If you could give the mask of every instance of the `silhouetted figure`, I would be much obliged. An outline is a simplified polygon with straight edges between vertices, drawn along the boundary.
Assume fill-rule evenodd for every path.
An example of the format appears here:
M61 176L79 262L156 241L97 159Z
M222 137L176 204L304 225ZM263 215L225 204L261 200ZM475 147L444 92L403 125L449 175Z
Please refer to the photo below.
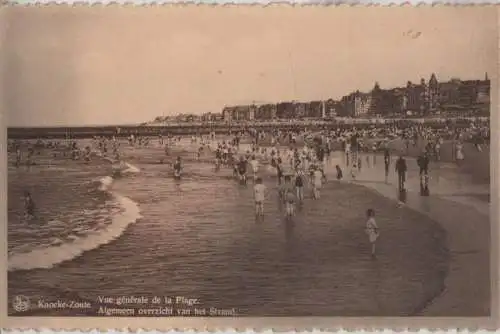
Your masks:
M400 156L396 162L395 167L395 171L397 172L398 176L398 188L400 192L406 191L405 190L405 184L406 178L407 166L406 161L403 156Z
M419 173L420 177L425 176L423 175L428 175L429 158L427 153L425 152L423 152L417 159L417 163L419 167Z
M181 177L182 168L181 161L181 157L177 157L177 158L174 164L173 163L174 177L176 179L180 179Z
M35 212L35 205L32 197L30 193L31 192L25 191L24 194L24 214L25 218L29 220L33 218L34 218Z
M343 174L342 170L339 165L336 165L335 168L336 168L337 176L337 180L342 180L343 178Z
M390 157L389 149L386 148L384 151L384 156L385 174L385 181L387 184L388 180L389 172L391 158Z

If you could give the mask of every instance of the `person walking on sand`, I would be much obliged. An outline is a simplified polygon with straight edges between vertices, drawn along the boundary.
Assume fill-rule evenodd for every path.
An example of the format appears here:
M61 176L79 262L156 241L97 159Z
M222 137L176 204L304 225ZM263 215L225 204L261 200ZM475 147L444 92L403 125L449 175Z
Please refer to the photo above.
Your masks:
M430 163L428 155L426 151L424 151L417 159L417 163L419 167L419 174L421 178L425 175L426 177L428 174L429 163Z
M397 172L398 176L398 188L400 192L404 192L405 188L406 175L407 169L406 161L401 154L395 164L395 171Z
M368 236L369 243L371 244L371 255L372 259L376 259L376 242L379 236L379 229L375 220L375 213L373 209L369 209L366 211L367 219L366 224L366 228L365 230Z
M254 189L255 211L256 217L263 217L264 213L264 203L266 192L266 186L262 184L262 180L259 176L255 181Z

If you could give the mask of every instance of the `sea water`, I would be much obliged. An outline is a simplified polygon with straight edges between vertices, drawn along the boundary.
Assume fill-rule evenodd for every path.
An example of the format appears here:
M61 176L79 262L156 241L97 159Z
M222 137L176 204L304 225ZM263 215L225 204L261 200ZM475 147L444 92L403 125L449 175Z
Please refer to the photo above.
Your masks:
M35 199L40 198L37 208L48 219L26 223L16 219L16 197L9 198L9 298L19 294L57 297L74 290L83 300L95 301L101 296L181 296L198 298L203 306L225 309L235 308L240 315L388 315L411 314L441 290L446 258L442 233L438 225L415 212L397 208L392 202L360 187L331 181L322 190L322 199L314 202L309 195L293 221L286 223L277 195L276 180L272 175L264 175L264 182L270 190L265 205L265 218L261 221L255 220L252 183L242 187L231 177L232 170L225 168L216 173L212 163L197 162L195 158L196 145L183 140L176 149L184 160L182 180L173 180L171 165L160 162L165 155L161 147L124 147L123 154L126 164L118 177L111 177L109 163L101 165L96 161L89 166L74 162L60 164L69 171L48 172L43 164L29 171L10 169L9 184L12 194L23 186L32 188ZM379 214L376 219L383 232L379 248L381 255L377 263L370 260L368 243L364 232L365 210L374 206ZM43 200L43 190L49 191L48 179L57 184L58 176L62 183L51 200ZM46 183L46 190L36 181Z

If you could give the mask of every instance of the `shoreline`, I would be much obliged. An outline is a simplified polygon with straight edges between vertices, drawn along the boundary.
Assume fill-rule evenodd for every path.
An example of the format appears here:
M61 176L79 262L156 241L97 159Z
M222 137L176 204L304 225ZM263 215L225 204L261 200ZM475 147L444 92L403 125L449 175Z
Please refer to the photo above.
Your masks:
M404 305L406 310L402 313L384 313L388 311L379 310L383 313L377 314L377 316L413 316L415 312L414 309L420 309L422 304L427 304L429 297L426 297L430 292L432 296L440 293L442 289L435 290L436 284L441 287L442 281L437 282L434 276L439 275L437 267L423 272L417 270L415 273L419 275L424 274L427 280L420 282L426 286L425 290L411 292L411 295L416 294L418 297L414 306L403 296L401 301L397 301L400 297L398 291L384 290L378 292L379 296L374 298L388 298L388 307L393 307L401 303ZM110 243L84 253L79 257L73 260L62 263L50 269L35 269L34 275L37 276L41 273L49 271L56 272L60 270L64 271L79 265L78 264L82 265L85 258L90 258L107 256L99 253L100 252L123 247L127 242L127 238L123 239L120 237ZM56 288L49 290L62 298L70 298L77 293L79 298L86 300L94 300L85 295L85 292L80 296L77 291L73 292L67 288L61 287L60 289ZM45 316L58 315L44 312L38 312L34 311L26 314L14 314L17 316ZM364 310L359 310L358 313L340 313L333 316L370 316L362 312ZM435 222L426 218L424 222L426 226L430 224L426 229L434 229L440 226ZM19 275L25 275L28 271L16 271L8 273L12 280ZM344 187L355 188L360 189L365 187L357 184L344 184ZM374 193L373 195L380 198L383 201L389 201L384 196ZM383 257L382 262L390 260L391 256L388 253ZM242 317L247 317L256 316L255 314L243 314ZM337 188L333 181L329 187ZM128 232L132 233L135 227L131 226L132 231L127 228ZM373 265L369 265L367 269L373 270ZM393 270L389 270L385 275L389 275ZM368 295L367 297L371 300L374 296ZM389 250L387 245L384 254ZM41 285L39 286L44 289L39 291L44 291L45 287ZM90 316L94 313L82 314ZM271 316L278 316L281 314L274 314ZM412 211L414 210L402 209L406 211ZM409 290L415 290L414 286ZM299 313L293 316L300 316ZM449 264L445 261L444 265ZM327 316L325 313L320 315ZM404 294L408 294L407 290ZM438 265L443 265L443 262ZM30 285L31 289L34 286ZM414 213L410 215L416 215ZM77 263L71 263L75 261ZM416 214L419 215L418 211Z
M489 243L490 239L490 222L489 217L472 208L432 195L424 200L432 198L432 202L425 203L424 209L420 196L413 192L409 192L405 207L423 214L438 224L446 234L446 246L448 250L448 269L443 281L443 287L433 298L424 303L421 308L417 308L414 315L419 316L486 316L491 314L490 279ZM391 185L356 182L355 183L361 185L382 196L397 201L394 196L396 191ZM481 231L477 231L479 225Z
M446 291L448 285L447 281L451 273L450 267L452 258L448 255L446 261L446 268L447 266L446 275L442 276L442 281L436 282L433 280L425 285L428 290L430 285L431 290L435 290L432 287L437 283L438 287L436 291L432 291L432 297L426 297L425 291L422 291L424 300L418 303L414 308L414 312L408 312L408 315L418 315L423 311L425 315L425 312L437 302L435 301L440 299ZM444 231L448 232L438 220L433 219L429 217L432 222L436 224ZM377 196L388 198L391 200L390 196L385 196L382 194L377 192ZM365 185L358 183L353 183L354 186L362 187L366 187ZM98 249L85 252L88 256ZM406 208L421 214L420 210L414 210L410 207ZM112 242L108 246L104 246L104 248L111 247L116 243ZM446 232L445 241L449 238ZM444 309L447 311L446 315L448 315L449 311L448 309ZM81 254L84 258L85 254ZM62 265L63 268L67 265ZM119 243L121 241L115 240Z

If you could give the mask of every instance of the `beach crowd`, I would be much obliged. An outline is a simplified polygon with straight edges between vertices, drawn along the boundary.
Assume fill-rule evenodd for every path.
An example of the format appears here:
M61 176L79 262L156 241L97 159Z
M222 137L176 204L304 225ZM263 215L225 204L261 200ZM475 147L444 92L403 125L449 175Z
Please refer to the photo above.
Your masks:
M414 147L418 152L416 159L421 179L421 195L429 196L428 179L430 161L441 161L441 147L445 142L452 143L453 159L458 165L466 158L463 149L464 143L472 143L479 152L489 145L490 135L489 121L469 121L464 124L435 126L411 123L407 124L375 125L359 128L354 126L331 129L311 128L298 128L290 130L275 129L266 131L250 128L221 136L215 133L194 135L190 139L194 161L212 163L216 174L223 169L230 170L235 180L242 186L252 183L254 198L256 220L262 220L269 190L262 180L268 175L275 176L277 190L286 220L292 220L296 213L305 203L305 192L309 191L311 200L320 200L321 190L327 179L325 172L325 165L333 151L342 151L343 165L335 164L335 180L341 182L347 173L353 181L362 172L363 166L377 163L377 159L383 160L386 183L392 168L397 175L400 201L404 203L406 175L408 168L406 158ZM122 149L125 145L137 147L159 147L164 151L158 163L170 166L174 179L183 180L183 157L178 153L182 136L160 133L154 136L129 135L125 141L115 137L94 137L83 146L76 140L69 138L62 140L40 139L35 141L8 140L8 153L14 157L12 165L16 168L38 165L37 157L44 151L49 151L53 158L90 163L95 159L104 159L112 163L116 173L120 172L124 160ZM379 234L374 209L368 207L365 230L372 248L372 256L375 256L375 244ZM31 193L27 190L24 195L25 214L28 219L35 215L35 204ZM389 143L399 141L400 149L394 150ZM391 156L397 156L394 164Z

